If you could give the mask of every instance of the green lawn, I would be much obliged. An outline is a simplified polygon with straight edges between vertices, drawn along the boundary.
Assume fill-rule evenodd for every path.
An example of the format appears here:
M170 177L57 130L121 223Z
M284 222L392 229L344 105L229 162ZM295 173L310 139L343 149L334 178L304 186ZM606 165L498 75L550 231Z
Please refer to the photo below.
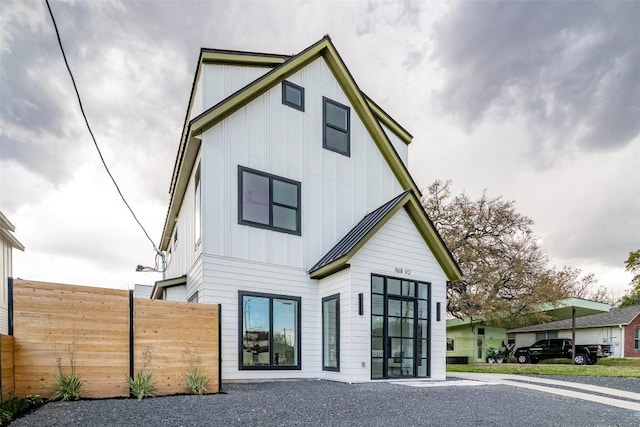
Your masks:
M503 364L480 364L458 365L447 365L447 372L465 372L488 373L519 374L525 375L529 374L552 375L588 376L640 378L640 359L601 359L596 365L586 366L575 366L571 365L569 360L558 360L546 361L536 365L511 363Z

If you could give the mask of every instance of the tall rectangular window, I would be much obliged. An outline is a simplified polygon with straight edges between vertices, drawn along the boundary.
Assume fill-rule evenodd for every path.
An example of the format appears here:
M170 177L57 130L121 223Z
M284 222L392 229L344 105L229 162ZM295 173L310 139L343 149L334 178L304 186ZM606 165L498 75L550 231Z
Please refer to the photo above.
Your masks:
M640 350L640 329L636 329L635 334L635 348L636 350Z
M301 212L300 208L301 192L301 186L299 182L239 166L238 171L239 190L238 194L239 204L239 223L246 225L299 235L301 234Z
M339 301L340 295L336 294L322 299L322 325L323 365L323 370L332 371L340 371L339 361L340 345L340 306Z
M301 299L297 297L245 292L239 291L239 328L240 334L239 341L239 369L300 369L301 365L300 358L300 307Z
M304 88L287 81L283 81L282 86L282 103L291 107L299 110L304 112Z
M447 338L446 346L446 350L449 351L454 351L454 338Z
M323 98L323 147L327 149L349 157L350 155L350 111L349 107L324 97Z
M194 209L194 226L195 244L196 249L201 240L201 183L200 166L199 164L195 175L194 182L195 180L194 201L195 204Z

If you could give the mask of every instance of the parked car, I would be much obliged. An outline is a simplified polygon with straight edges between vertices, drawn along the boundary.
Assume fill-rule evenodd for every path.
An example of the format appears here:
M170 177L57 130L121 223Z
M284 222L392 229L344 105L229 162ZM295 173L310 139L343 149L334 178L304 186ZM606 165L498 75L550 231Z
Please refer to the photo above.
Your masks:
M541 360L560 358L572 358L572 339L544 339L538 341L531 346L517 348L515 352L515 357L519 363L537 363ZM607 357L611 354L609 345L597 344L575 345L575 354L573 357L575 364L580 365L588 364L591 365L597 363L598 359L603 357Z

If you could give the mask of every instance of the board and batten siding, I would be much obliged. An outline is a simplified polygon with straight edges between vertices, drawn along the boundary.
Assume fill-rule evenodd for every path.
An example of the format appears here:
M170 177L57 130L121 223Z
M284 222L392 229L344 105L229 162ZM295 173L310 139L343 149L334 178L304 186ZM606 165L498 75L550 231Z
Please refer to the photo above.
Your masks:
M321 319L320 303L318 299L318 283L310 278L304 269L287 267L234 258L203 254L203 274L204 278L201 301L205 303L221 304L222 308L221 324L222 336L222 377L224 381L231 380L291 378L319 378L321 370ZM238 362L239 336L239 308L238 303L239 291L258 292L297 297L301 297L301 370L239 370Z
M196 244L195 231L195 175L199 162L199 158L197 158L193 169L190 174L190 177L178 215L176 219L175 228L170 238L171 258L167 264L167 268L164 274L165 279L176 277L186 274L194 265L195 261L201 252L202 248L201 244ZM173 242L176 231L178 234L177 245ZM205 212L201 208L201 219Z
M354 382L370 380L371 273L431 283L430 320L431 330L429 335L431 343L431 380L445 380L446 344L446 315L443 311L446 306L446 276L405 210L401 208L354 256L350 261L351 283L352 294L357 300L357 293L364 293L364 315L359 317L357 309L352 310L351 341L352 350L351 363L352 373L351 377ZM439 301L441 305L441 322L436 322L436 305ZM404 273L395 272L397 267L403 269Z
M305 88L305 112L282 105L281 86L277 85L205 132L202 137L203 193L203 210L206 214L204 224L203 249L205 253L305 269L312 265L342 236L365 215L402 192L401 186L340 87L323 58L318 59L287 79ZM238 165L301 182L302 236L297 236L238 224ZM322 148L322 96L351 107L351 157L344 156Z

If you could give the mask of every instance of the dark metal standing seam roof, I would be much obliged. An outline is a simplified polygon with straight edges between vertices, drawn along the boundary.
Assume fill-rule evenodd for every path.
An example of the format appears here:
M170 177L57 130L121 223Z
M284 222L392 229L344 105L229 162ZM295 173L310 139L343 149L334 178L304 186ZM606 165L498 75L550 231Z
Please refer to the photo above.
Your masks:
M363 219L358 223L342 238L317 262L308 271L310 274L316 271L348 254L379 222L385 218L387 214L395 208L406 195L413 191L408 189L391 200L363 217Z
M621 308L613 308L608 312L579 317L576 318L576 328L580 329L596 327L600 327L626 325L632 322L640 313L640 306L632 306ZM522 332L530 332L554 330L563 330L572 328L572 319L551 322L508 330L509 333Z

